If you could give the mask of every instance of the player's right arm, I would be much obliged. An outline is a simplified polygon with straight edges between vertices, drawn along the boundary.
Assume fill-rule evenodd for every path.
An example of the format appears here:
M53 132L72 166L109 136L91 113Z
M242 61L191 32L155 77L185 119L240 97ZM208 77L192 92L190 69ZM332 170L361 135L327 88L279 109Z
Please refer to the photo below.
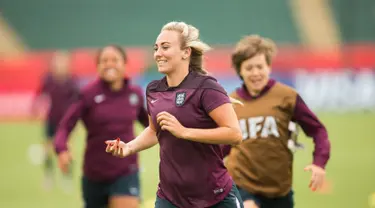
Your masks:
M41 81L41 83L39 87L37 89L33 98L31 106L31 113L34 117L35 116L38 114L37 109L39 105L41 100L46 96L47 82L47 76L45 76Z
M68 172L68 167L71 161L71 157L70 153L68 149L68 141L69 135L74 128L77 122L81 117L83 113L84 109L84 105L83 96L79 96L81 97L74 103L70 106L60 123L58 127L54 141L54 146L55 150L58 155L58 160L60 169L64 172Z
M149 117L149 126L144 129L139 136L138 136L133 140L128 143L125 143L121 141L113 140L107 140L106 142L107 146L106 148L106 152L111 153L115 156L120 157L126 157L130 155L155 146L158 142L158 140L156 134L156 130L154 126L150 116Z

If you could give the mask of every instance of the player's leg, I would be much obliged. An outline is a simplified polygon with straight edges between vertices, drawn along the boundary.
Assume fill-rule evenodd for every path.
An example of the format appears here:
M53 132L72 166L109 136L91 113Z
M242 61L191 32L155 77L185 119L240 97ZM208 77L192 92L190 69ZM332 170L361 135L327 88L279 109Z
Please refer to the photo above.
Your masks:
M238 190L244 203L244 208L260 208L261 200L260 198L253 194L248 192L245 190L239 187L238 186Z
M178 208L175 206L167 200L157 197L155 203L155 208Z
M51 121L47 121L46 124L46 134L47 140L45 144L45 175L46 175L45 179L45 183L52 179L53 172L53 163L54 149L53 142L57 129L57 127L56 122ZM62 188L65 193L71 193L73 187L72 174L73 168L73 163L71 163L69 169L68 173L64 173L63 176L62 180L60 182L60 188Z
M103 208L107 207L108 203L108 195L110 186L111 185L107 183L95 182L90 180L83 176L82 179L82 195L84 203L84 208Z
M233 182L232 188L228 195L220 202L211 207L213 208L244 208L244 206L242 198L235 184Z
M244 201L244 208L259 208L259 206L252 200L248 200Z
M45 125L45 136L46 140L44 142L44 167L43 165L44 171L44 186L47 190L48 189L52 188L53 182L53 172L54 174L53 167L53 157L54 153L53 146L53 140L55 133L56 128L55 127L53 123L49 121L47 121Z
M109 196L109 208L121 208L125 207L130 208L138 208L140 205L140 187L139 172L137 172L130 175L124 176L122 176L112 183L110 187Z
M44 165L45 173L48 174L52 174L53 170L53 137L48 137L45 142L44 146L45 152Z

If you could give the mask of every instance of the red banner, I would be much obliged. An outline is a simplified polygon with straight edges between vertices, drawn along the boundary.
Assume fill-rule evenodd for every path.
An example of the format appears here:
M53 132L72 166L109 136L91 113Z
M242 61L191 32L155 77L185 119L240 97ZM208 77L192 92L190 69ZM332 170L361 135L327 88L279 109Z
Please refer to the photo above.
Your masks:
M277 56L274 61L273 66L274 70L281 71L287 71L301 69L306 69L312 71L324 71L340 70L344 68L351 68L358 69L375 67L375 45L368 45L363 45L347 46L338 51L333 51L313 52L296 47L281 47ZM21 57L10 59L2 59L0 62L0 92L4 93L15 92L24 92L36 89L40 82L40 78L44 72L48 70L48 64L53 52L34 52ZM208 53L205 59L205 65L208 70L215 74L234 75L230 61L230 57L232 50L230 47L220 47ZM72 52L72 70L74 74L81 76L95 76L96 72L95 61L95 51L91 49L79 49ZM153 63L151 50L139 48L128 48L127 51L129 57L129 62L126 70L126 74L131 77L140 75L149 65Z
M34 90L37 88L40 83L40 79L44 73L48 70L49 63L53 53L51 52L36 52L25 55L21 57L4 59L0 61L0 93L19 92ZM80 76L95 76L96 74L95 51L91 49L80 49L78 50L72 51L71 68L73 74ZM146 67L148 53L141 49L135 48L128 48L127 53L130 58L127 64L126 73L129 76L135 76L141 73Z

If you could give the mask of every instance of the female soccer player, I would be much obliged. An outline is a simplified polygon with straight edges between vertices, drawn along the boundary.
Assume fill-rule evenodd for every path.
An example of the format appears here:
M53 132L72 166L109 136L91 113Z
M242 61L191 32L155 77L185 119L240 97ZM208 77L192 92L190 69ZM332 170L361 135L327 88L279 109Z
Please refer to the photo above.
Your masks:
M293 154L288 148L288 143L297 123L309 137L313 138L315 145L315 150L313 154L313 163L304 169L312 172L310 186L312 190L317 190L322 186L325 178L325 167L330 155L330 143L324 126L307 106L295 90L270 78L272 59L276 51L276 47L273 41L256 35L246 37L239 41L232 55L232 62L235 69L244 84L230 95L242 102L244 106L236 106L235 110L242 130L243 141L240 145L225 149L226 153L230 152L226 165L233 179L238 186L243 200L245 208L293 208L292 176Z
M100 50L97 59L97 67L99 74L99 79L90 84L81 91L79 99L71 106L61 122L56 135L55 143L55 149L58 154L60 168L66 172L71 160L71 155L68 149L67 144L68 136L79 119L82 119L87 131L87 143L85 151L82 183L83 195L85 206L89 208L96 207L102 207L107 205L111 208L120 208L124 207L135 208L139 207L139 190L140 186L139 179L137 155L132 155L124 160L112 157L103 151L97 151L102 148L105 138L111 138L120 137L128 142L134 138L134 134L133 125L136 120L140 121L144 126L148 126L148 118L143 99L140 87L132 85L129 80L124 78L126 59L126 55L122 48L114 45L110 45Z
M230 177L223 163L223 156L220 144L239 144L241 140L241 133L236 116L229 98L222 87L202 69L202 55L210 47L199 40L199 31L194 27L183 22L170 22L163 27L154 46L154 58L157 63L158 71L166 76L160 80L151 82L147 88L147 101L150 124L140 135L129 143L119 142L109 139L106 151L120 157L128 157L135 153L151 147L160 143L160 161L159 176L160 180L155 207L160 208L169 208L180 207L185 208L202 207L232 208L243 207L237 188Z
M37 109L43 97L49 98L50 107L47 113L45 124L45 136L46 140L45 144L44 179L44 185L46 189L50 189L53 184L53 163L52 165L53 157L53 141L56 132L57 126L69 107L74 101L78 95L78 84L76 79L69 73L69 64L70 60L69 55L65 52L56 52L51 60L50 69L43 78L41 85L38 90L34 101L31 108L33 114L38 114Z

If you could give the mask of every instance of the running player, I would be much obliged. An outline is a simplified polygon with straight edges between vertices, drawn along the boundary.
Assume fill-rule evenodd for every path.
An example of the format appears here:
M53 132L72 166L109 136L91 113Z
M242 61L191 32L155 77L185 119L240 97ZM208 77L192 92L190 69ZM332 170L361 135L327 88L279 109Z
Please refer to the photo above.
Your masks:
M223 156L220 144L239 144L241 140L241 133L236 116L229 98L224 90L213 77L207 75L202 66L203 53L210 48L199 39L199 31L194 27L183 22L170 22L163 27L154 46L154 57L160 73L165 74L164 78L151 82L147 88L147 101L150 124L138 137L129 143L119 142L109 139L106 151L120 157L128 157L135 153L151 147L159 143L160 147L160 161L159 176L160 180L155 207L160 208L202 208L206 207L231 208L243 207L241 198L236 187L223 164Z
M90 84L81 91L79 99L72 105L63 119L58 129L55 141L55 148L58 155L60 167L64 173L67 171L71 160L71 155L67 145L68 136L80 118L82 120L87 131L87 139L84 159L82 185L83 198L85 203L85 207L92 208L109 206L111 208L120 208L124 207L135 208L139 207L139 200L140 190L138 156L135 154L126 158L125 160L113 157L100 150L106 138L112 138L119 137L128 142L134 138L134 122L138 120L146 127L148 123L147 111L144 107L144 101L141 88L132 84L130 80L124 77L125 67L127 59L125 52L120 46L111 45L101 49L98 54L97 65L99 75L99 79Z
M44 147L45 151L44 158L44 187L48 189L52 188L53 182L53 139L54 139L57 127L63 116L66 112L68 108L74 101L78 95L79 90L77 80L70 74L70 55L66 52L56 52L52 58L50 65L50 69L43 78L40 86L36 94L36 96L32 105L32 114L38 114L38 108L43 98L48 98L50 109L49 107L45 121L45 138L46 138Z
M231 94L232 97L242 102L244 106L236 106L235 110L242 130L243 140L242 144L234 147L228 146L224 148L225 155L230 152L226 162L227 167L233 179L238 186L246 208L292 208L294 204L292 186L292 176L293 154L288 147L288 143L296 140L290 140L291 136L295 136L296 125L300 126L307 136L312 137L315 145L312 164L307 166L304 170L312 172L310 186L312 190L317 190L323 185L325 178L325 167L330 155L330 143L324 126L307 106L295 90L270 78L272 59L276 52L276 46L272 40L255 35L245 37L239 41L232 55L232 63L239 76L243 81L243 85Z

